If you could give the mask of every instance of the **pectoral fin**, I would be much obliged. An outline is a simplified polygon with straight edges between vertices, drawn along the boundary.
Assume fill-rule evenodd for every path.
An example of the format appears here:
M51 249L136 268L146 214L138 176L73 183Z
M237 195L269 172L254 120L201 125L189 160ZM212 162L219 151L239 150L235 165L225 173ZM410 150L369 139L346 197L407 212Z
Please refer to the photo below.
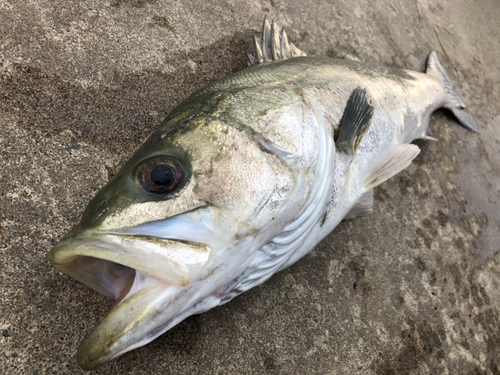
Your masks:
M336 147L339 152L346 152L352 159L363 137L367 132L373 116L374 108L368 100L365 89L357 88L352 93L347 103L340 125L338 138L336 142Z
M375 169L366 179L364 184L366 189L371 189L379 185L395 175L410 165L412 160L419 154L420 150L416 145L407 144L403 144L396 147Z

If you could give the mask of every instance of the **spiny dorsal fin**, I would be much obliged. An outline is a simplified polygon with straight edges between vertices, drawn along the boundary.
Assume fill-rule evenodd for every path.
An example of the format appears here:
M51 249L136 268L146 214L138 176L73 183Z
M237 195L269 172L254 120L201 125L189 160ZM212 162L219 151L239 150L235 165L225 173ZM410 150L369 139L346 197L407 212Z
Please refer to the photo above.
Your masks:
M363 194L356 203L353 207L343 219L352 219L364 216L372 211L373 205L373 189L370 189Z
M364 181L365 189L371 189L379 185L403 170L410 165L413 159L419 154L420 150L416 145L407 144L403 144L396 147L375 169Z
M275 21L270 24L266 16L264 20L262 32L262 39L255 35L254 38L255 56L248 53L249 61L249 65L252 65L267 62L287 59L293 57L302 56L306 56L306 54L289 41L284 27L279 31Z
M347 103L339 128L339 135L336 144L337 150L347 153L352 158L356 151L358 146L368 129L373 116L374 108L370 103L367 98L365 89L356 88L351 95Z

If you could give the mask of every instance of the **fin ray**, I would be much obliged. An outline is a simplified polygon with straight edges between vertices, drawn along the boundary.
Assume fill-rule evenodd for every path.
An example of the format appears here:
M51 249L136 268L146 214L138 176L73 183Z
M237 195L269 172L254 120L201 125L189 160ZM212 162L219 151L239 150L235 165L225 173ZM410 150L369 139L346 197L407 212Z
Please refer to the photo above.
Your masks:
M262 33L262 46L263 58L264 62L272 60L271 59L271 55L269 46L271 43L271 27L267 18L265 15L264 19Z
M351 95L348 101L342 118L340 123L339 134L336 144L337 149L346 153L353 158L361 140L368 130L374 112L374 108L370 103L366 95L366 90L360 88L356 88Z
M429 135L426 135L418 139L426 140L424 141L438 142L438 138L437 140L436 138Z
M287 59L291 57L291 52L289 43L287 35L284 26L281 31L280 40L280 46L281 58L283 59Z
M412 161L420 152L420 150L418 146L410 144L403 144L396 147L379 165L365 180L365 189L371 189L379 185L403 170L410 165Z
M255 64L261 63L264 61L263 58L262 46L263 42L255 33L254 35L254 40L255 56L255 60L256 60Z
M306 56L306 53L301 50L289 41L284 26L280 32L274 19L270 24L267 17L267 15L264 19L262 31L262 39L256 35L254 35L255 58L249 56L250 65L282 60L300 56Z
M270 42L272 60L275 61L279 59L279 50L280 44L279 35L275 21L273 19L271 26L271 38Z
M372 211L373 207L373 188L364 193L356 203L352 209L348 212L344 219L352 219L364 216Z

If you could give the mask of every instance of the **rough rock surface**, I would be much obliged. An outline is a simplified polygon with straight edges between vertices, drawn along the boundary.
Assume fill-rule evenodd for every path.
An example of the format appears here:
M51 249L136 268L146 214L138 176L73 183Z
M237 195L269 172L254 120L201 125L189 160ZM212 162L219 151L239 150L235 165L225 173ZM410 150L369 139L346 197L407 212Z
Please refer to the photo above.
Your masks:
M436 50L480 128L479 135L467 132L441 111L432 116L430 128L438 143L418 142L423 151L410 168L376 189L374 214L343 223L310 254L290 268L224 306L190 318L149 345L129 353L96 371L101 374L306 374L500 374L500 22L500 6L497 0L403 0L399 1L253 0L199 1L153 0L0 0L0 372L4 374L81 374L74 358L77 347L112 306L112 302L51 268L45 254L77 221L86 204L148 136L167 113L191 93L211 81L245 67L245 48L249 49L253 31L259 29L264 13L285 25L292 40L310 55L344 56L348 51L367 61L422 71L429 51ZM458 69L463 86L442 51L431 22L443 24L470 49L482 55L482 65L443 29L439 29L443 44Z

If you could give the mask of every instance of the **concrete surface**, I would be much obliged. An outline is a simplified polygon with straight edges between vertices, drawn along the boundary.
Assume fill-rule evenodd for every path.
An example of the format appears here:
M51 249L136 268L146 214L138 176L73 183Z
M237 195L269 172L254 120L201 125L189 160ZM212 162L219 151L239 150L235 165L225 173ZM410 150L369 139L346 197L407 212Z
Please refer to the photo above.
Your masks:
M368 217L343 223L307 257L263 285L208 313L191 317L149 345L129 353L98 370L99 374L436 374L500 374L500 103L500 5L497 0L392 0L388 1L248 0L205 1L131 0L73 1L67 0L0 0L0 372L6 374L80 374L74 358L77 347L111 308L113 302L54 270L47 261L46 253L77 221L85 205L178 103L208 82L245 67L245 48L249 48L253 30L258 30L265 13L286 26L292 40L309 54L339 56L352 52L365 60L422 71L429 51L436 50L480 128L480 135L468 133L441 111L432 116L430 128L439 143L418 142L423 151L410 168L375 190L375 212ZM483 51L481 65L454 39L442 29L441 39L459 71L463 86L442 52L431 22L441 23L473 51Z

